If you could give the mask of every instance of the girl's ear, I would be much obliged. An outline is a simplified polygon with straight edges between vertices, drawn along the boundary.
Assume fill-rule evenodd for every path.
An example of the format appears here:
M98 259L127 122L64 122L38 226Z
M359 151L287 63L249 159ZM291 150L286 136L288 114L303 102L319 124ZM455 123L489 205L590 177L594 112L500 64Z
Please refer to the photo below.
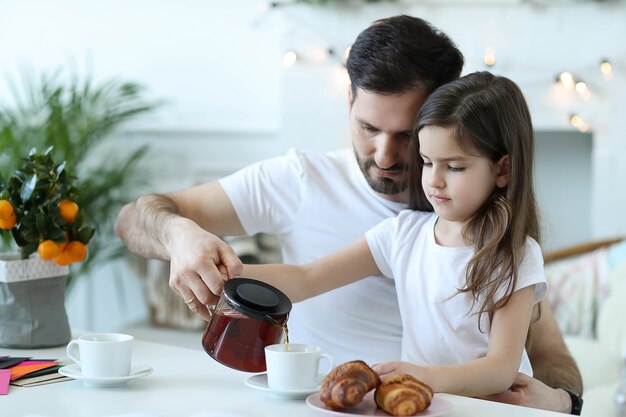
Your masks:
M510 159L508 155L505 155L497 162L496 167L496 183L497 187L501 188L505 188L509 183L511 170Z

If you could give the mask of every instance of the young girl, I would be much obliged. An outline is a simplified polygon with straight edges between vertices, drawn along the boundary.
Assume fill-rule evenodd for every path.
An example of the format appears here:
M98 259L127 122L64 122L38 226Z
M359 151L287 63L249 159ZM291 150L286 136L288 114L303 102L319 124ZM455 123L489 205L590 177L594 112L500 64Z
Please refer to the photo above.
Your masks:
M410 209L426 198L435 212L406 210L369 230L363 238L342 250L304 266L277 265L245 266L242 275L263 280L282 290L295 302L308 298L372 275L382 274L395 280L403 323L402 360L375 365L374 369L382 376L395 373L410 373L431 386L434 391L479 396L505 391L511 386L518 371L533 375L524 347L533 307L546 293L542 256L538 243L538 217L533 188L533 132L527 105L517 85L505 78L482 72L471 74L439 88L427 99L418 116L410 149Z

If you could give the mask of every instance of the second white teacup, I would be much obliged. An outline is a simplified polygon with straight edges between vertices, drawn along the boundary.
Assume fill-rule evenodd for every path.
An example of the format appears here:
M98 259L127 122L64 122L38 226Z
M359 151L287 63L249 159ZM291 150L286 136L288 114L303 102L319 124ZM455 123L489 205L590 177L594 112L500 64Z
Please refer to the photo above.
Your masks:
M285 390L313 389L320 385L325 376L334 368L334 360L332 356L322 352L319 346L308 344L300 344L290 343L288 344L276 344L265 347L265 355L267 370L268 385L270 389ZM328 371L320 372L320 362L324 357L329 363Z
M77 339L70 341L67 347L67 353L68 357L81 366L82 375L86 377L121 377L128 376L130 372L133 336L119 333L94 333L81 336Z

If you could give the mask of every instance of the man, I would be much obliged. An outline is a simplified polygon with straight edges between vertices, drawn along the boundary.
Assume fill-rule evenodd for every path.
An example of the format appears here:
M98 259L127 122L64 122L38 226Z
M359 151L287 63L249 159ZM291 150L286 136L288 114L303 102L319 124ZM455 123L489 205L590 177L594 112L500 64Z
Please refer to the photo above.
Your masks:
M208 320L207 304L214 304L225 280L239 274L241 263L231 248L216 236L267 232L279 235L284 262L299 264L311 261L343 247L385 218L393 216L407 205L406 153L415 116L426 98L435 88L459 77L464 58L449 38L422 20L407 16L398 16L377 21L359 35L351 49L347 64L351 85L348 93L353 149L328 153L290 152L287 156L257 163L221 180L167 195L147 195L124 207L118 216L116 232L130 249L143 256L171 260L170 285L198 315ZM294 305L289 321L290 339L319 345L336 357L338 363L358 358L373 363L400 358L401 326L393 281L378 275ZM529 351L537 375L551 387L565 387L581 393L580 376L546 303L542 318L532 326L535 337ZM521 375L512 390L493 399L567 412L571 406L569 395L561 389L553 389L534 379ZM550 365L558 358L558 371Z

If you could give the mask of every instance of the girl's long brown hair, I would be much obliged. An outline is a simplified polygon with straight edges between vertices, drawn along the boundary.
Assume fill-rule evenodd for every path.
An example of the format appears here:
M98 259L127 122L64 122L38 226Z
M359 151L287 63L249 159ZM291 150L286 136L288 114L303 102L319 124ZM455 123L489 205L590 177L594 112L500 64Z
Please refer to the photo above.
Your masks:
M511 173L508 185L504 188L496 188L492 195L466 224L463 230L464 238L474 246L475 253L468 265L466 276L466 287L458 289L460 293L471 292L475 303L480 300L479 319L486 311L491 321L495 311L507 303L517 283L518 268L523 256L527 237L540 241L538 213L533 185L534 135L529 111L523 95L518 86L509 79L486 72L473 73L440 87L431 94L418 114L409 151L410 170L409 181L410 199L409 208L416 210L433 210L425 196L421 182L422 165L419 150L418 132L426 126L453 127L455 136L461 148L476 152L496 163L505 155L509 156ZM502 285L506 289L505 296L497 304L493 301Z

